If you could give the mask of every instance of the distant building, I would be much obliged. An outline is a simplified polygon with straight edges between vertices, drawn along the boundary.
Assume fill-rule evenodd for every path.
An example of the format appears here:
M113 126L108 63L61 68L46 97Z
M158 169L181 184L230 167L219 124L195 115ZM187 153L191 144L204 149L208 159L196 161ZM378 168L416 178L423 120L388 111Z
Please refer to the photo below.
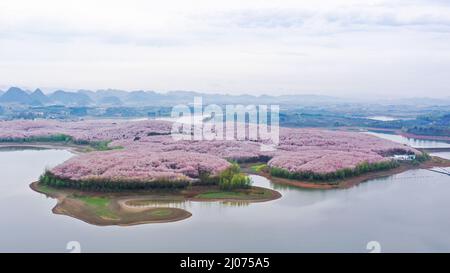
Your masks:
M410 154L412 155L394 155L392 158L396 160L405 161L410 161L415 160L416 156L415 154Z

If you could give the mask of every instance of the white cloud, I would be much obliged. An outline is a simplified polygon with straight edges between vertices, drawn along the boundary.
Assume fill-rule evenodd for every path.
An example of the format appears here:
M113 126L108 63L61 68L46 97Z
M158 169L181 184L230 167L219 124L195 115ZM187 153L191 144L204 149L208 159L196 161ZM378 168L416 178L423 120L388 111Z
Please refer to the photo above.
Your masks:
M450 69L450 6L444 1L299 1L130 1L45 1L1 0L0 5L0 83L4 85L18 85L31 87L104 88L171 90L177 89L237 93L311 93L333 95L448 96L450 78L444 73Z

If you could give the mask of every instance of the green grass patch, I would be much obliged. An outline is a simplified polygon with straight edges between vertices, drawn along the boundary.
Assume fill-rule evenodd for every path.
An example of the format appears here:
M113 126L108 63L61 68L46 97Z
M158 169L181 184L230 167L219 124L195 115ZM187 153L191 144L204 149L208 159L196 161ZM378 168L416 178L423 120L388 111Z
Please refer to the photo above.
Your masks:
M258 173L263 171L267 168L267 164L257 164L259 165L254 165L250 167L252 171L256 172Z
M199 194L195 196L196 198L207 199L230 199L247 200L251 200L265 198L269 198L272 196L272 192L269 190L257 188L251 188L253 189L242 191L212 191Z
M110 199L105 197L87 196L73 195L74 198L83 202L92 209L93 212L98 216L102 218L118 219L118 217L109 209Z
M243 193L245 192L226 191L220 191L218 192L210 192L202 193L197 195L196 198L209 199L219 199L238 198L244 198L249 194Z
M89 142L89 146L93 149L97 151L103 151L112 150L123 149L123 147L121 146L111 146L113 147L108 146L111 141L97 141L93 142Z
M394 160L387 161L377 162L372 163L364 162L359 164L354 168L348 168L340 169L334 172L324 173L316 173L311 171L297 172L291 172L285 169L276 167L270 167L270 174L275 177L278 177L296 180L306 180L314 182L327 182L345 179L363 174L365 173L377 171L383 171L395 168L400 165L398 161Z
M0 142L5 143L10 143L10 142L14 143L18 143L39 142L71 142L73 141L73 137L63 134L56 134L52 135L34 136L19 138L14 137L0 138Z
M32 143L36 142L49 143L61 143L66 144L85 145L89 146L85 151L102 151L118 149L124 148L120 146L111 147L109 146L110 140L99 141L75 140L72 136L64 134L54 134L52 135L33 136L25 137L12 137L0 138L0 143Z
M108 198L102 197L81 196L76 196L77 199L82 201L87 204L91 206L102 206L106 207L109 205L110 201Z
M43 193L47 194L51 194L56 192L57 191L56 189L49 186L45 185L41 183L38 183L38 190Z

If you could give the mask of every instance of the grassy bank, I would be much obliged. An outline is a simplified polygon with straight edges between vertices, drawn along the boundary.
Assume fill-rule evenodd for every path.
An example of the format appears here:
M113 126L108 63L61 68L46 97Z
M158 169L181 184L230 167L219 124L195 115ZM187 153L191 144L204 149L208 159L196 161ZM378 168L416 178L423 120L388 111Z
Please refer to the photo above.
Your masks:
M373 172L385 171L394 169L400 166L399 161L393 160L373 163L364 162L358 165L354 168L346 168L338 170L334 172L324 173L318 173L310 171L300 172L291 172L283 168L271 167L265 164L259 164L250 166L251 171L257 173L266 172L275 177L284 178L294 180L315 182L318 183L328 183L351 178ZM422 153L421 155L417 155L415 159L411 161L401 161L405 164L418 165L432 158L426 153Z
M107 219L115 220L119 218L116 213L109 208L111 201L109 198L105 197L90 196L80 195L73 195L72 198L79 201L83 202L85 206L89 208L94 214L102 218Z
M87 151L95 150L96 151L101 151L117 149L123 148L119 146L110 147L109 144L112 141L96 141L78 140L69 135L63 134L55 134L53 135L38 136L22 137L23 138L18 137L14 137L0 138L0 143L13 143L18 144L41 143L54 143L70 145L78 145L87 146Z
M251 187L251 188L232 191L226 191L208 190L202 193L197 194L193 199L194 200L209 201L207 200L216 201L226 201L224 200L233 201L265 201L277 199L282 196L278 192L273 190L259 187Z
M365 173L378 171L382 171L392 169L398 167L399 163L396 161L392 160L388 161L373 163L369 163L365 162L358 165L354 168L346 168L338 170L334 172L324 173L316 173L311 171L299 172L291 172L285 169L274 167L269 167L269 171L271 176L297 180L316 182L327 182L339 180L343 180L347 178L354 177Z

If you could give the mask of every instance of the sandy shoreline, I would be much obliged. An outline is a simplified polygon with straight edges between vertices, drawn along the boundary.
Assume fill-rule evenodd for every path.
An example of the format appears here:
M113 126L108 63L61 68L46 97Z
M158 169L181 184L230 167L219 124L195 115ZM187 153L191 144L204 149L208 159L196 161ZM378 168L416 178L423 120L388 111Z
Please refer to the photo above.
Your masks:
M180 221L188 218L192 216L192 214L184 209L167 207L160 207L148 208L138 211L127 211L117 202L117 198L111 198L108 208L115 218L100 215L93 208L81 201L70 196L77 191L69 190L66 192L63 190L56 190L50 193L40 189L38 182L34 182L30 184L30 188L35 191L57 200L57 204L53 207L52 212L55 214L68 216L80 220L89 224L100 226L108 226L112 225L121 226L129 226L145 224L164 223ZM161 210L170 211L169 215L161 217L151 215L152 212Z
M281 198L281 194L275 190L258 187L253 187L239 191L247 194L242 196L218 198L207 198L197 197L201 194L211 192L221 192L217 186L196 186L178 191L148 191L126 192L86 192L73 189L58 189L40 185L37 181L30 184L30 188L35 191L57 200L57 204L53 207L52 212L56 214L69 216L93 225L104 226L113 225L122 226L126 226L155 223L163 223L179 221L186 219L192 216L191 212L170 204L177 203L183 203L188 201L203 202L217 202L247 204L259 202L265 202ZM95 200L103 199L108 204L101 208L90 205L84 201L83 196ZM134 201L138 205L131 205ZM145 204L148 201L150 205ZM159 215L160 213L168 215Z

